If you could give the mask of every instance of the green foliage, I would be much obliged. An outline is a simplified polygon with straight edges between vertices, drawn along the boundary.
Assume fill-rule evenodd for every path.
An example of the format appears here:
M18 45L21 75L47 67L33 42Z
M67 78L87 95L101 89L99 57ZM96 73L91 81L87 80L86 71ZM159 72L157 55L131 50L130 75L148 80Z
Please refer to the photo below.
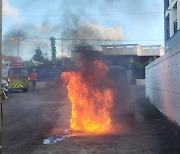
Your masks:
M52 68L52 62L50 60L46 59L45 58L42 65L40 65L28 66L27 69L28 67L28 72L31 73L33 69L36 69L37 73L38 72L42 70Z
M62 59L56 59L56 66L57 68L62 67Z
M35 51L35 53L33 57L31 58L36 61L41 62L43 63L45 59L42 54L42 50L38 47Z
M46 59L44 59L44 63L43 63L42 67L47 68L52 68L52 62L50 60Z
M35 53L33 57L31 58L34 60L38 62L44 63L42 64L31 66L28 67L29 72L32 72L32 69L36 69L38 71L45 69L52 68L53 67L52 63L53 62L49 60L44 58L43 55L42 50L38 47L35 51Z
M52 62L55 63L56 59L56 45L55 47L56 43L56 39L53 37L50 38L51 44L52 58Z

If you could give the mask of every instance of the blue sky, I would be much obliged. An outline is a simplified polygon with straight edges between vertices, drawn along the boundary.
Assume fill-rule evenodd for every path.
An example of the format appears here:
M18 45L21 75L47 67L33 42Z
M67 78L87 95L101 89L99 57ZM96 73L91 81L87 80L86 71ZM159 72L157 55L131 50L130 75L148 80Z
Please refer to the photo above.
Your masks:
M164 35L163 8L163 0L78 0L38 0L34 1L24 0L3 0L3 36L14 36L19 30L27 38L20 42L21 55L26 59L32 57L34 50L38 46L42 47L43 52L47 52L50 57L49 37L53 36L57 38L80 38L99 39L122 40L115 43L138 43L143 45L154 44L163 44ZM15 56L16 52L14 48L18 41L13 41L5 40L3 51L7 54ZM60 55L61 45L60 41L57 41L57 49L58 55ZM68 56L70 48L66 47L66 53ZM35 39L36 38L45 38L41 40ZM33 39L29 40L29 38L35 38ZM66 43L68 47L69 42Z

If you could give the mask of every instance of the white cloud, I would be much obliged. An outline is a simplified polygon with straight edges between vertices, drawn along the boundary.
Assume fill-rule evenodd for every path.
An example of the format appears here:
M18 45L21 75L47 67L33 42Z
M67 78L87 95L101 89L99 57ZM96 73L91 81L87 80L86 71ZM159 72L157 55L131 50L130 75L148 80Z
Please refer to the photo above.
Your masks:
M10 5L9 0L3 0L3 16L5 17L12 18L16 18L20 16L19 14L19 10L16 8Z

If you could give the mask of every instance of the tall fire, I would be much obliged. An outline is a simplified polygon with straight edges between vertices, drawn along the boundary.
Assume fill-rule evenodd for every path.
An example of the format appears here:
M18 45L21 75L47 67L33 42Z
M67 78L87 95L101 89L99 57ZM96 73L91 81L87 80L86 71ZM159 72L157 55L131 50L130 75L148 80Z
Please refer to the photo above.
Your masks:
M111 122L110 112L109 111L113 104L113 91L109 88L108 87L106 83L108 82L106 76L106 75L108 71L108 66L100 60L94 60L88 62L82 61L79 65L79 69L78 71L70 72L66 72L62 73L61 77L67 87L69 100L71 101L72 105L71 117L70 124L71 129L76 131L91 132L103 132L107 131L110 126Z

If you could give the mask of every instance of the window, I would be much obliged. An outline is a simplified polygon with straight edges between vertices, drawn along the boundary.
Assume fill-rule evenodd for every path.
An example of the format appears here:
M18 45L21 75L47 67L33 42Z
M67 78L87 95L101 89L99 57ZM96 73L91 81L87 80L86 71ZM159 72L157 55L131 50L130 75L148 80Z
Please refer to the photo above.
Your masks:
M123 48L123 46L118 46L115 48Z
M170 31L169 24L170 26L169 21L169 14L165 19L165 40L169 40L170 36Z
M173 15L173 20L174 22L173 23L174 35L177 31L177 1L173 7L173 13L172 11Z
M174 22L174 35L177 31L177 18Z
M164 6L166 10L169 6L169 0L165 0L164 5Z
M28 73L27 69L23 68L12 68L11 70L10 68L9 75L10 77L19 78L20 78L28 76Z
M127 48L134 48L134 46L127 46Z
M149 47L143 47L144 50L149 50Z

